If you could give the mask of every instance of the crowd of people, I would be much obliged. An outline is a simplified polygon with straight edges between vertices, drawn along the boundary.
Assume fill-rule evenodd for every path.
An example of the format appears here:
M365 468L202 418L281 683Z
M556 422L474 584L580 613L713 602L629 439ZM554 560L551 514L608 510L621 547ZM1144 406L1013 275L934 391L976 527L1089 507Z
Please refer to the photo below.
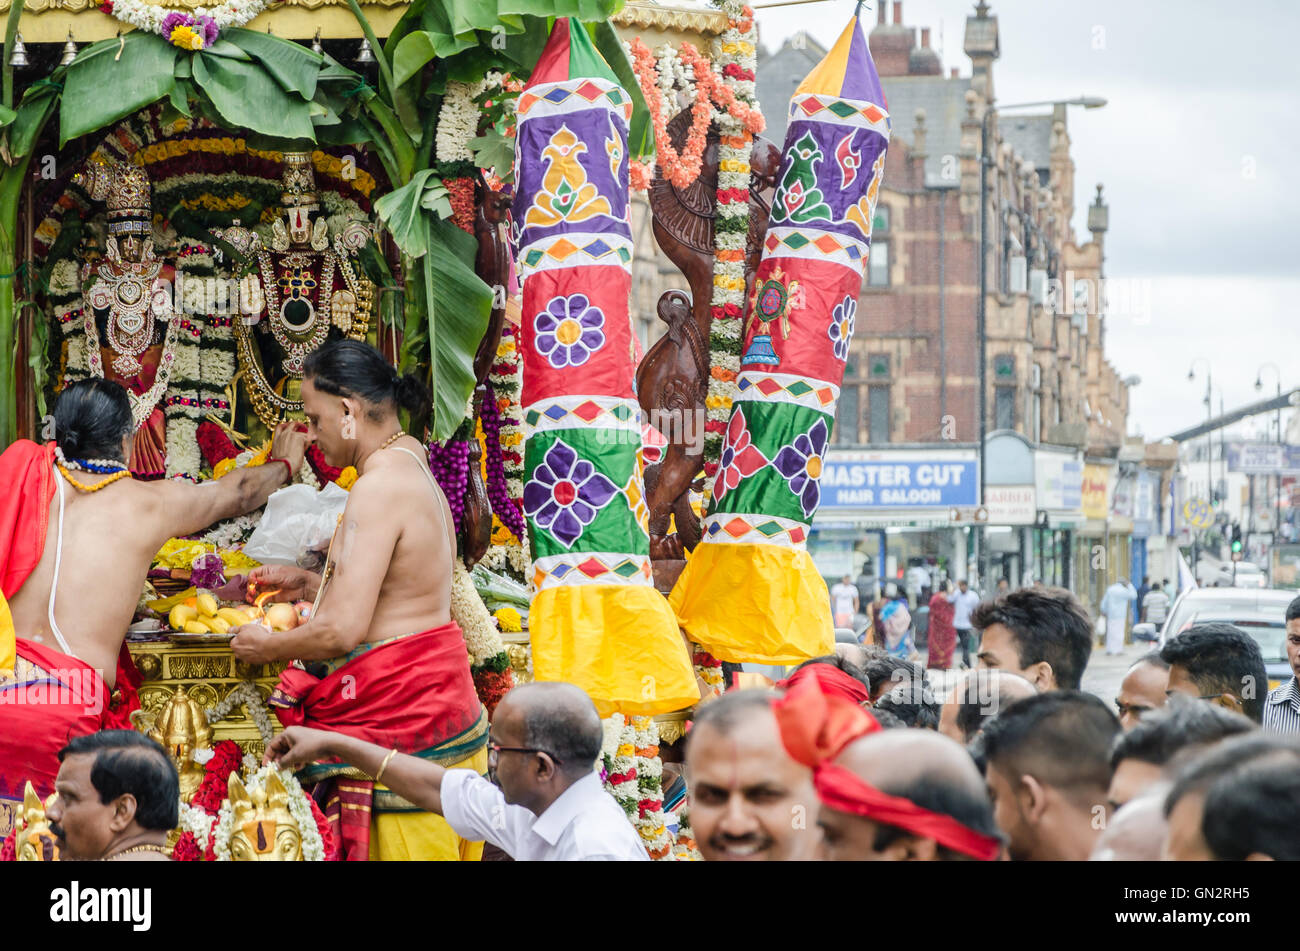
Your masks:
M131 430L130 406L119 386L99 380L69 385L55 406L56 443L15 445L0 458L2 605L20 634L0 656L16 685L82 670L115 699L97 708L76 702L0 707L0 778L9 789L31 779L41 797L56 792L47 816L65 857L161 860L177 819L178 775L165 750L118 719L122 679L112 672L150 558L165 539L259 504L301 463L310 438L332 464L352 464L360 472L340 522L337 550L320 575L293 568L261 568L249 584L316 601L310 620L286 635L248 624L234 632L232 651L247 664L295 659L276 688L277 713L286 728L268 747L267 758L293 770L311 766L318 797L331 780L363 774L373 821L344 823L340 834L351 858L477 858L486 842L513 859L646 859L641 841L598 775L603 729L592 699L571 683L534 683L508 692L490 720L474 692L461 633L448 614L454 539L446 500L430 474L420 446L398 424L397 407L425 397L364 343L328 344L308 359L303 391L309 432L287 425L276 431L269 464L199 485L121 481ZM697 706L686 741L684 770L664 771L673 802L684 802L705 860L885 859L1300 858L1300 684L1294 676L1270 692L1259 644L1230 623L1195 623L1131 666L1112 702L1081 691L1095 633L1087 610L1070 591L1036 585L981 598L963 581L930 597L929 664L916 655L906 595L888 591L872 607L873 635L806 662L770 687L734 688ZM968 670L946 696L935 694L926 667L948 667L959 644ZM1286 650L1294 672L1300 674L1299 597L1286 610ZM857 611L861 595L846 577L835 606ZM1147 592L1142 601L1148 613L1163 606ZM1132 605L1126 591L1106 607Z
M839 644L835 654L806 661L773 687L733 689L697 707L686 741L684 773L690 822L705 860L1219 860L1300 858L1300 698L1296 677L1265 695L1266 673L1257 642L1231 624L1195 624L1132 664L1112 704L1079 689L1094 635L1085 609L1064 590L1033 586L979 603L971 623L983 633L978 669L967 672L947 698L933 695L921 666L873 645ZM533 683L507 693L490 724L487 777L335 732L292 725L271 744L266 758L295 769L330 757L349 762L416 806L444 818L459 837L484 840L516 860L643 860L647 857L630 823L599 782L601 724L591 700L573 684ZM49 814L62 846L75 856L157 859L166 830L175 824L176 773L161 747L130 731L108 731L75 740L60 753L59 801ZM1300 675L1300 601L1299 597L1286 610L1287 649L1293 670Z

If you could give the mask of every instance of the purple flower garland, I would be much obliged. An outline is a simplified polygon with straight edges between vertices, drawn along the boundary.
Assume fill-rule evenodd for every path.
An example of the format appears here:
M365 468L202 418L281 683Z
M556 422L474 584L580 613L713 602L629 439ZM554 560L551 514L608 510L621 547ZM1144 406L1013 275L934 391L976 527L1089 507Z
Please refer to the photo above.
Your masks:
M457 535L461 534L468 486L469 456L469 445L467 441L451 439L442 446L432 442L429 446L429 464L432 473L445 495L451 510Z
M523 514L519 505L508 493L500 435L500 419L495 390L488 382L480 413L486 448L487 487L492 510L501 522L519 539L524 538L525 527Z

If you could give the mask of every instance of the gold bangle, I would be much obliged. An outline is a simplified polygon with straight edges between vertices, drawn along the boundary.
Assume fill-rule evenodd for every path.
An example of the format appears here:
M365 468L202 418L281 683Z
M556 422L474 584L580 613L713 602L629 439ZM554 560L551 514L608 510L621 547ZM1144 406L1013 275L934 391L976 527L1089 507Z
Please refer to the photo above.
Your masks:
M398 752L396 748L392 748L389 752L381 764L379 769L374 776L374 782L379 783L384 772L392 759Z

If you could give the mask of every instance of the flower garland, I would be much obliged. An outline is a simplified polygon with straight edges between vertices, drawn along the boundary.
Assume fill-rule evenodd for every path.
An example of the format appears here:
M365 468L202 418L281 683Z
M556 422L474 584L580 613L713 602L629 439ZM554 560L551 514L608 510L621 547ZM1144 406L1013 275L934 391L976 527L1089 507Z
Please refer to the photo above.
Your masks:
M676 861L702 861L703 857L698 848L689 820L689 809L683 808L679 813L679 827L672 850L672 858Z
M253 721L264 744L269 746L274 737L274 730L269 711L263 698L255 683L251 680L245 680L238 685L217 705L205 712L210 725L222 720L238 705L242 703Z
M524 429L519 398L521 387L522 363L517 343L519 329L507 321L488 378L489 391L494 397L494 407L489 408L486 399L481 414L485 427L490 416L495 418L496 448L499 455L504 493L517 513L522 511ZM489 467L487 481L493 497L493 540L481 563L491 570L509 569L527 585L532 573L528 546L526 521L521 517L512 525L501 518L501 512L510 512L492 486L493 476ZM483 438L485 463L495 454L487 449L490 445L485 431Z
M606 789L620 805L631 822L635 824L638 816L639 789L635 753L635 731L622 715L617 713L602 721L604 733L602 747L603 774L602 779Z
M499 404L490 381L486 387L486 395L482 403L480 415L487 488L492 511L516 538L524 537L526 532L521 503L517 503L508 488L505 469L504 450ZM522 434L511 433L512 446L522 443Z
M243 26L258 16L268 5L262 0L229 0L211 7L195 7L191 14L184 14L137 0L103 0L98 9L123 23L157 34L180 48L198 51L211 46L222 29Z
M631 719L638 789L636 827L649 856L655 861L671 858L673 840L667 829L663 808L662 776L663 768L659 753L659 734L656 722L650 716L638 716Z
M505 647L495 623L474 586L472 578L460 558L454 558L451 589L451 616L461 628L471 660L472 666L482 666L505 652Z
M693 652L692 661L696 675L709 687L718 693L725 692L726 687L723 672L722 663L702 648L696 645Z
M468 485L469 445L468 440L456 438L455 434L441 446L432 441L427 448L430 470L446 498L451 510L457 536L461 534Z
M655 56L638 36L629 46L636 75L651 116L656 141L656 162L667 179L679 189L685 189L697 179L700 173L709 125L714 115L704 83L697 83L692 108L692 120L683 151L679 154L674 147L667 129L669 117L665 115L665 98L657 77ZM648 167L643 174L637 174L638 182L648 178ZM711 67L704 71L711 73Z
M288 809L300 829L303 861L330 861L327 846L332 839L323 815L303 790L293 773L274 764L267 764L247 778L245 785L251 793L254 788L264 788L272 773L276 773L288 793ZM217 861L231 861L230 842L233 831L233 806L228 797L222 802L213 832L214 841L213 850Z
M240 770L243 753L232 740L220 740L207 751L209 755L204 767L205 775L189 803L180 803L180 836L173 849L173 859L177 861L214 860L212 831L222 802L227 795L228 776Z
M753 11L741 0L721 0L720 5L728 18L728 26L720 38L717 60L725 82L717 82L712 70L695 69L702 86L708 86L715 102L726 107L717 114L720 141L715 230L714 288L711 300L710 371L707 389L704 451L705 485L711 487L721 453L723 437L738 388L736 382L740 367L745 299L745 256L748 238L750 206L750 155L753 137L765 127L754 90L756 59L753 42ZM682 61L697 67L703 60L693 46L683 44Z

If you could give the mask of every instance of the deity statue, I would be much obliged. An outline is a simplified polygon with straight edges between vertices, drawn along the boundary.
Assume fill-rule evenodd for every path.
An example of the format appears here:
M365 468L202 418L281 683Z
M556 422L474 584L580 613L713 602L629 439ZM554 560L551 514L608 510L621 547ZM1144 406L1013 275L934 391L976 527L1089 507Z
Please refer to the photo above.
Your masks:
M282 203L283 216L273 222L269 246L252 234L239 241L233 229L226 229L220 237L237 250L247 250L256 263L253 273L240 284L240 309L244 317L235 321L239 360L256 414L268 428L301 408L300 387L305 357L333 336L365 339L373 290L356 260L356 252L373 237L369 226L352 221L332 237L318 201L310 152L285 152Z
M146 734L165 748L178 769L181 800L189 804L205 775L203 752L210 752L214 734L204 709L179 685L164 707L156 714L153 728Z
M230 775L228 786L229 799L233 812L232 832L229 844L232 861L302 861L302 832L289 807L289 793L276 773L271 771L264 786L254 785L250 793L235 772Z
M106 165L92 164L73 178L95 200L106 201L107 235L101 257L83 260L81 277L84 303L83 324L87 339L87 362L91 374L118 382L129 391L136 432L128 463L135 478L156 479L165 475L165 420L162 405L175 359L177 322L171 320L173 268L157 257L154 250L150 182L143 168L114 162Z
M23 810L16 820L16 861L59 861L59 851L55 835L50 829L45 811L52 805L58 793L53 793L42 803L30 781L25 784Z

